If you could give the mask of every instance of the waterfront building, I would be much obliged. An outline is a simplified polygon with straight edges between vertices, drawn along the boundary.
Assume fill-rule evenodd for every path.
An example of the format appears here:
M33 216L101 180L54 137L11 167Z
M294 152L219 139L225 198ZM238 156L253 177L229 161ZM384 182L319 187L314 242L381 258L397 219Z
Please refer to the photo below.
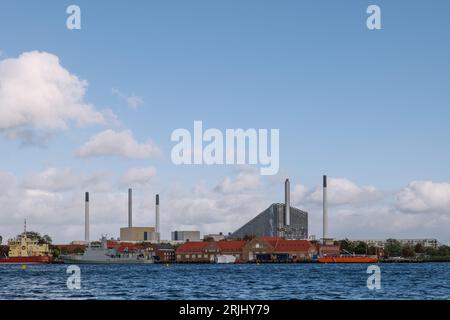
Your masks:
M152 244L149 250L151 250L156 262L165 263L174 263L176 259L175 258L175 247L172 245L168 243L161 243L157 244Z
M230 262L231 260L227 258L233 258L232 260L238 262L267 262L271 261L286 262L312 261L318 252L318 247L314 244L306 240L287 240L277 237L258 237L248 241L193 242L188 242L178 247L176 251L176 261L182 263L215 263L225 256Z
M178 247L176 251L176 261L183 263L214 263L221 256L233 256L239 262L242 258L242 250L246 243L245 241L230 241L208 242L205 241L201 242L188 242Z
M306 240L287 240L277 237L259 237L251 240L243 247L242 260L245 262L251 262L255 261L264 262L275 261L284 262L293 261L291 262L305 261L309 261L313 259L313 257L317 255L317 249L315 245Z

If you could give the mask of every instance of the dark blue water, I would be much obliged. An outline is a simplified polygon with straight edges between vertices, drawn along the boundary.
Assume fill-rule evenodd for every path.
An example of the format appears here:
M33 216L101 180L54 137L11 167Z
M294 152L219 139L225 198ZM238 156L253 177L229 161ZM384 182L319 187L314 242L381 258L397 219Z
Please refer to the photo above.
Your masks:
M18 265L0 265L0 299L168 299L172 300L183 299L276 299L427 299L450 299L450 263L432 263L428 264L381 264L381 290L372 291L367 288L367 265L330 265L308 264L278 265L173 265L168 267L164 265L81 265L81 290L68 290L66 283L69 276L66 272L68 265L33 265L24 270Z

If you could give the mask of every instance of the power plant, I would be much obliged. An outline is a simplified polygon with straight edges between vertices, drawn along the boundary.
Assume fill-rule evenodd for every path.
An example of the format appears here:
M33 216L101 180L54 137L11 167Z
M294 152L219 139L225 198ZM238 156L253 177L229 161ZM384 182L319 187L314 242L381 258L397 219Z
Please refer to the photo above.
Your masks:
M120 230L120 241L141 242L160 242L160 220L159 199L159 195L156 195L155 223L155 227L133 227L133 193L131 188L128 189L128 227L122 228ZM90 243L90 197L89 192L85 192L85 233L84 242L88 244Z
M159 241L159 234L157 230L159 227L159 195L156 196L155 227L133 227L133 218L132 199L133 193L131 187L128 190L128 227L120 229L120 241L139 242L155 242Z
M274 237L281 237L286 239L295 240L308 239L308 213L290 205L290 183L289 179L286 179L285 184L285 204L277 203L273 204L239 229L229 236L230 239L243 239L247 237L259 237L263 236Z
M308 239L308 212L299 209L291 206L290 180L286 178L284 186L284 203L274 203L236 231L228 236L229 239L243 239L247 237L278 237L290 240L297 240ZM141 227L133 226L133 191L130 187L128 190L128 226L120 229L120 240L130 242L154 242L158 243L161 241L160 218L160 195L156 193L155 200L155 227ZM328 234L327 176L323 175L323 229L322 242L324 245L332 242ZM84 242L90 243L90 197L89 192L85 192L85 237Z

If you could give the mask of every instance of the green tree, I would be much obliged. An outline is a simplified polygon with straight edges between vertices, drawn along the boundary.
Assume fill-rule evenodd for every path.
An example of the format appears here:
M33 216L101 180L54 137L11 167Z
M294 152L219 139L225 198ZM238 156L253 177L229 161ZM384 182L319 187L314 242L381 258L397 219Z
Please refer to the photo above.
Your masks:
M59 248L55 247L53 249L52 247L52 251L51 249L53 257L58 258L61 254L61 250Z
M353 242L347 239L346 239L339 241L340 248L342 252L346 252L351 253L355 252L355 248Z
M396 257L401 256L402 252L402 247L401 243L397 240L393 239L389 239L386 241L385 250L385 255L389 257Z
M414 248L414 252L417 253L425 253L425 246L424 248L423 244L419 243L417 243Z
M355 254L360 254L362 255L367 253L368 252L368 248L366 243L361 241L355 246L354 250Z
M37 232L31 231L27 231L26 234L27 238L36 241L40 244L51 244L52 242L52 241L51 237L47 235L41 236L41 234ZM20 235L16 236L19 237Z
M445 245L438 247L437 254L440 256L449 256L450 254L450 247L449 247Z
M402 255L404 257L410 258L415 256L415 252L413 247L410 245L404 245L402 248L401 256Z
M377 253L377 248L374 246L369 246L368 250L368 254L371 255L376 255Z
M43 241L47 244L52 244L52 238L48 235L44 235L42 238Z
M426 247L428 248L425 248L425 254L429 256L437 256L438 254L438 250L434 248L430 247Z

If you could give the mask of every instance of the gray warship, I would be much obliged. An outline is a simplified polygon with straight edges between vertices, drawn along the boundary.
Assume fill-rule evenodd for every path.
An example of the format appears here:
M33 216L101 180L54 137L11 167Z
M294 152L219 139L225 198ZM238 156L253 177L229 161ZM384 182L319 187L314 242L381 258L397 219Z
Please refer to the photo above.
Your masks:
M60 258L65 264L149 264L154 263L154 257L146 255L142 252L126 252L120 253L114 249L108 249L106 237L102 237L100 242L91 242L83 254L79 254L61 255Z

